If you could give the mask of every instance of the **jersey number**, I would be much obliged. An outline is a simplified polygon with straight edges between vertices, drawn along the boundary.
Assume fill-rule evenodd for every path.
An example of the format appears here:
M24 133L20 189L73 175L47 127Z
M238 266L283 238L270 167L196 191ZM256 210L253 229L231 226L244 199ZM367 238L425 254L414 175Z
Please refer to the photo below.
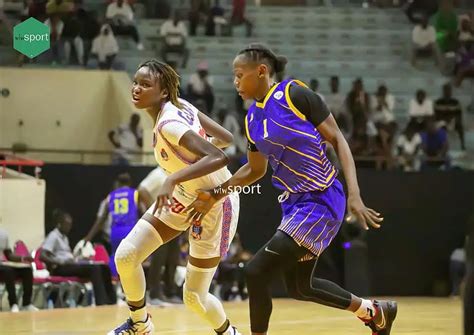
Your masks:
M194 121L194 114L193 112L188 106L184 105L183 108L178 111L178 115L182 117L189 125L192 125Z
M170 208L172 212L178 214L182 212L185 208L185 206L179 202L176 198L173 197L173 202Z
M114 199L114 213L117 214L127 214L129 211L129 203L128 199L124 198L120 199Z

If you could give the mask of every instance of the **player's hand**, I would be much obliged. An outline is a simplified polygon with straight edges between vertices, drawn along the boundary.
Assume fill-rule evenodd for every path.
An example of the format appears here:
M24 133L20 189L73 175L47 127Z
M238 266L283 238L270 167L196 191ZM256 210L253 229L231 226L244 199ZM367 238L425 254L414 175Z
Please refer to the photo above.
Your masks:
M369 226L373 228L380 228L380 224L383 220L379 213L372 209L365 206L360 196L349 196L347 201L348 203L349 217L354 216L359 224L361 225L363 229L368 230Z
M203 190L198 190L198 195L196 199L183 211L188 214L186 222L194 224L200 224L205 216L211 209L217 201L217 199L213 197L212 192Z
M172 196L174 189L175 185L169 177L167 178L166 178L159 191L152 214L158 213L159 216L164 208L167 211L172 204L173 203Z

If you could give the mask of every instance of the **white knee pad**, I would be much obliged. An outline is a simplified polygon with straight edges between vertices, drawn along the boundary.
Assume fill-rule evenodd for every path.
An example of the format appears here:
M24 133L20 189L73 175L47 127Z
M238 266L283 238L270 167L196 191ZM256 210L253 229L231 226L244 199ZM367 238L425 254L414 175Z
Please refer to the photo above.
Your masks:
M137 255L138 255L136 247L127 240L123 240L120 244L116 251L115 256L115 261L118 272L122 275L133 270L138 264Z
M203 299L201 297L197 292L191 291L187 289L186 285L184 285L183 290L183 301L186 307L197 314L201 316L205 315L207 311L206 307L203 304L203 300L206 298L207 292Z

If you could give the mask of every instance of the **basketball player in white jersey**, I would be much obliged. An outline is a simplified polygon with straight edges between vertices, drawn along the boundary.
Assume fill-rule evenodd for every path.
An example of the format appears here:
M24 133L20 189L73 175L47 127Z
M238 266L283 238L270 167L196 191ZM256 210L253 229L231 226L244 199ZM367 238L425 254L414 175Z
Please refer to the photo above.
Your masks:
M132 100L137 108L146 110L155 122L153 143L156 159L167 175L158 194L155 204L149 208L130 233L120 244L116 253L115 260L130 311L130 318L123 324L108 333L108 335L143 334L153 334L154 326L146 310L145 291L145 277L141 263L156 249L190 228L184 209L193 202L199 189L210 189L223 183L231 177L231 173L227 170L228 159L220 148L228 146L234 140L230 133L198 110L188 102L178 98L179 77L169 65L152 59L140 65L135 75L132 90ZM217 334L240 335L236 328L231 325L219 300L208 292L211 282L220 260L226 254L236 230L239 210L239 194L232 193L214 206L202 221L197 216L191 229L189 262L187 268L186 280L183 290L183 298L185 305L209 324Z

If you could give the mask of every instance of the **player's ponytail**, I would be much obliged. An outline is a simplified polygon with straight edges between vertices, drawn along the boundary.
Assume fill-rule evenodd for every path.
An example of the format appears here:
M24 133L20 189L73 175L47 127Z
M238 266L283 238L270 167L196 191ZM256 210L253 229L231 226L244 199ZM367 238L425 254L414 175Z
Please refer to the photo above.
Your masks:
M171 103L179 108L182 108L182 106L178 99L179 95L180 77L173 68L169 65L165 63L159 61L155 59L151 59L140 64L138 68L139 69L142 67L148 67L153 74L160 80L161 87L168 92L168 99Z
M280 73L284 71L288 60L285 56L280 55L276 55L272 50L265 45L260 43L252 43L246 48L240 51L238 55L244 55L250 60L256 62L263 62L270 66L270 76L276 73Z

